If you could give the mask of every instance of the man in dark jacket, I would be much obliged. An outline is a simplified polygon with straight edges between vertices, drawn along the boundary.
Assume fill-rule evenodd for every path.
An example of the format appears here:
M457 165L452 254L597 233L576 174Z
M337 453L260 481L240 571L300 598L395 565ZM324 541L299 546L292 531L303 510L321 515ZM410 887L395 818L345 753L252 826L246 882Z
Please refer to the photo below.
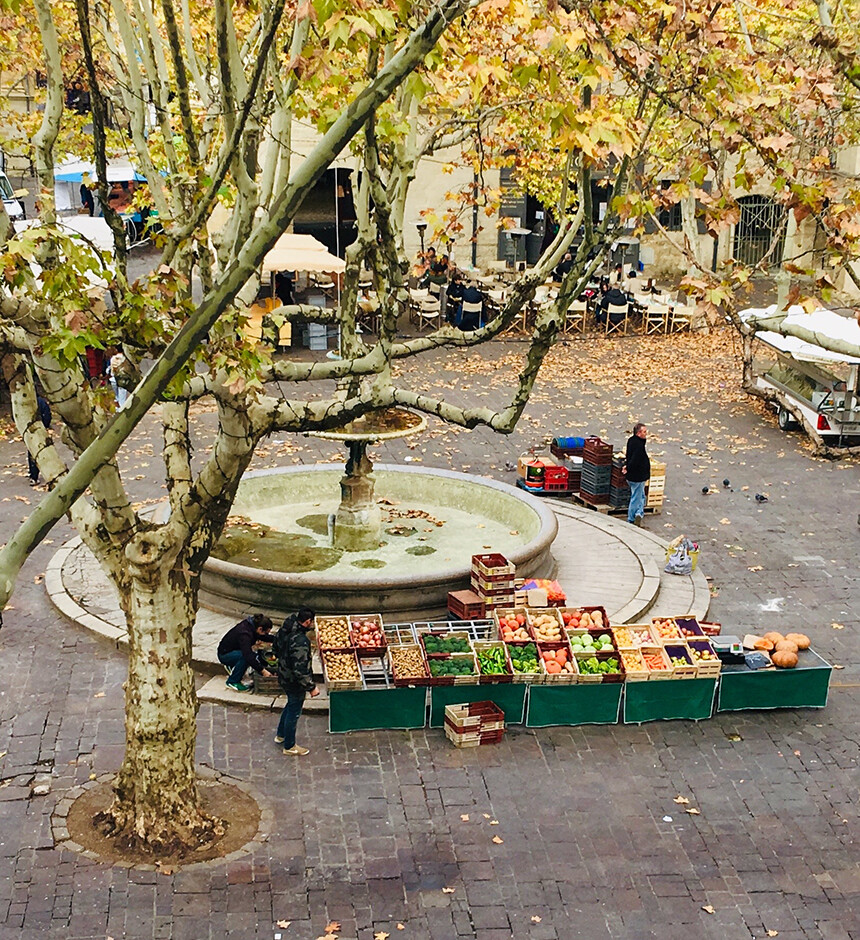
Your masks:
M281 714L274 743L283 744L283 753L293 756L302 756L309 753L308 749L296 744L296 730L306 694L316 697L319 693L312 675L310 639L308 635L314 625L314 611L304 606L297 613L287 618L275 637L273 649L277 657L279 682L287 697L287 702Z
M617 307L627 306L628 302L627 296L619 287L612 285L604 295L596 312L596 319L599 324L605 323L609 310L609 305ZM623 319L623 315L613 313L611 317L613 323L619 322Z
M52 413L47 401L41 396L37 394L37 403L39 418L46 429L50 430L52 422ZM36 461L28 450L28 471L30 486L37 486L40 475L40 471Z
M257 642L272 643L270 632L272 627L272 620L262 614L258 613L244 619L229 630L220 641L217 651L218 659L230 673L226 683L228 688L241 692L249 692L252 686L243 684L241 680L249 666L265 676L272 676L265 663L253 647Z
M625 473L630 490L630 502L628 512L628 522L641 527L645 504L645 486L650 477L650 459L646 451L647 427L642 423L638 423L634 426L632 436L627 440Z

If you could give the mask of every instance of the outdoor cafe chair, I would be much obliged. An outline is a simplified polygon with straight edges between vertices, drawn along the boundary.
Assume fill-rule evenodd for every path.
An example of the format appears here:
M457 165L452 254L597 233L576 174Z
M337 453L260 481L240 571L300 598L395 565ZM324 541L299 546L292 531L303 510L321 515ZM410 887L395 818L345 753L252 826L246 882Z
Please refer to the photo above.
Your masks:
M669 329L670 306L664 304L652 302L645 306L645 312L644 325L646 334L666 333Z
M480 327L482 321L484 304L480 301L472 302L463 301L461 307L461 311L459 323L461 329L476 329Z
M562 332L566 334L570 334L579 332L584 334L585 330L587 307L587 303L583 300L571 301L565 313L564 320L562 327Z
M677 332L690 331L692 327L693 308L682 304L676 304L670 314L668 332L677 333Z
M629 304L619 305L614 305L610 304L606 310L605 330L607 335L612 333L619 332L623 335L627 333L629 318Z
M438 298L430 296L421 301L418 311L418 325L419 329L427 328L432 329L438 329L441 321L441 304Z

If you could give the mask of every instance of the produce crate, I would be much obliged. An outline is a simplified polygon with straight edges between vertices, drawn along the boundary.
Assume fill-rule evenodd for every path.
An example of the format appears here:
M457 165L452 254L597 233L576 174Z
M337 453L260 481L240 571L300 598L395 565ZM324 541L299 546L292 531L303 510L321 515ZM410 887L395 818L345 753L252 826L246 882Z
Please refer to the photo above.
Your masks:
M665 644L664 647L666 654L669 658L674 678L697 678L698 674L698 669L691 656L685 644ZM671 661L676 658L686 661L684 665L678 665Z
M653 618L651 630L655 643L659 644L674 643L682 642L683 638L674 621L672 618ZM658 630L657 623L669 623L674 628L674 632L667 632Z
M602 629L609 630L609 619L604 607L600 606L585 606L579 607L561 606L556 608L562 618L563 624L565 614L586 613L592 614L596 612L600 612L602 623ZM565 628L569 634L586 632L589 627L571 627L568 622L565 626Z
M454 745L455 747L464 748L496 743L499 743L503 738L505 730L478 732L472 732L458 733L446 724L445 730L446 736Z
M518 616L522 618L522 624L518 624L518 629L524 629L530 638L530 632L528 626L525 607L514 607L512 608L498 608L493 611L493 617L498 637L504 640L503 622L510 619L515 620ZM512 640L512 642L528 642L527 638L518 640Z
M560 643L541 643L537 644L540 666L544 684L552 685L557 684L576 684L579 680L579 672L576 659L572 654L570 647L566 642ZM546 663L542 655L550 650L554 652L560 649L567 650L567 661L572 664L574 671L570 672L551 673L547 671Z
M512 682L522 684L544 684L546 674L542 671L537 646L532 640L525 642L515 642L505 643L508 659L508 665L512 675ZM514 667L513 660L511 656L512 651L519 647L521 649L531 645L535 647L535 652L538 665L538 672L518 672Z
M553 642L548 639L541 639L537 636L535 624L537 620L544 617L551 618L552 622L558 627L559 633L559 641L565 637L564 626L562 618L558 612L558 608L547 607L537 610L530 608L527 609L526 614L527 622L530 634L537 642Z
M350 618L345 615L341 616L315 616L315 625L317 644L320 650L350 650ZM330 642L330 632L333 627L338 627L345 631L343 642Z
M674 620L682 636L687 640L699 638L703 638L704 634L698 622L695 618L685 617L675 617Z
M583 462L595 465L611 465L613 454L613 446L598 437L590 437L585 440L583 448Z
M609 501L609 493L601 494L595 494L589 493L581 488L580 491L579 496L582 502L591 505L608 505Z
M459 653L447 654L429 659L430 685L475 685L479 684L480 677L474 655L474 653ZM433 664L443 662L447 660L462 660L471 662L473 673L464 675L433 675Z
M491 598L485 598L485 613L489 614L496 609L508 607L512 606L515 602L515 591L508 594L493 595Z
M624 681L624 669L619 653L600 653L575 653L579 675L579 683L619 683ZM620 672L612 674L602 673L594 674L583 671L582 662L593 657L600 662L609 659L614 659L619 662Z
M705 636L717 636L721 634L721 623L715 622L708 622L700 621L699 625Z
M342 651L324 650L321 655L325 682L329 691L346 691L362 689L363 685L357 658L354 651ZM354 664L355 678L351 679L332 679L329 675L330 657L350 657Z
M402 623L398 624L390 624L385 626L384 631L388 645L410 644L417 642L417 637L412 623Z
M490 731L505 730L505 713L494 702L488 701L471 702L446 705L444 715L445 723L460 733L480 731Z
M282 694L282 690L277 676L264 676L254 671L253 678L253 693L270 696L278 696Z
M654 639L650 625L646 623L627 623L622 626L612 628L612 634L615 638L615 644L619 649L632 647L637 649L641 646L654 646ZM626 630L632 639L630 643L622 642L618 634Z
M509 683L513 681L513 678L508 661L505 646L501 641L474 641L472 643L479 672L479 684L488 684ZM501 656L500 655L505 672L498 674L486 674L482 672L480 663L479 654L488 650L500 650Z
M554 485L566 490L568 483L568 471L566 467L555 465L546 465L544 475L544 488L548 489L552 489Z
M472 571L470 581L472 590L482 599L500 594L514 592L515 588L515 580L513 575L492 580L486 579L482 576Z
M485 607L483 599L476 593L470 590L449 592L447 600L448 611L456 618L465 620L484 617Z
M486 579L492 579L512 577L515 575L515 566L499 553L472 555L471 565L472 571L477 573Z
M644 645L639 649L644 657L656 657L664 664L664 669L655 669L649 666L649 672L651 681L658 680L665 680L674 678L672 666L666 654L665 649L662 645L658 645L648 646Z
M417 642L409 643L389 644L386 653L394 685L398 687L409 686L429 685L430 676L422 647ZM422 672L421 676L399 676L395 666L396 651L409 651L417 654L421 661Z
M425 655L429 661L435 658L443 658L453 654L451 651L433 652L428 651L426 643L428 637L434 637L445 640L459 640L466 644L467 650L463 650L464 653L471 650L471 638L467 631L431 631L424 632L419 631L419 639L424 650Z
M715 659L702 660L698 660L694 658L697 669L697 677L702 678L719 675L721 670L721 663L710 643L705 639L698 640L690 638L687 642L688 647L692 650L698 650L709 653L714 655Z
M634 648L620 650L619 652L625 672L625 677L627 682L646 681L651 677L651 671L649 670L639 649Z

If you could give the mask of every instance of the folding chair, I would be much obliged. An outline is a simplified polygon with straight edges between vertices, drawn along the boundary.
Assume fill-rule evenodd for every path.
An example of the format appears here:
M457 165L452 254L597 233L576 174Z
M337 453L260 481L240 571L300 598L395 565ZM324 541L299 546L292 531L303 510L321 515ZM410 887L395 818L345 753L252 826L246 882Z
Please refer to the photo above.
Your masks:
M565 312L564 322L562 326L562 332L566 334L570 334L578 332L584 333L587 308L587 303L584 301L572 301Z
M419 322L419 316L421 305L426 299L430 298L429 290L420 288L415 288L409 290L409 318L411 323L416 324Z
M483 312L483 302L468 302L464 301L461 306L460 328L472 330L480 328Z
M669 321L668 332L675 333L685 331L690 331L692 327L692 320L694 308L679 304L676 304L669 315Z
M334 281L327 274L323 274L318 276L314 276L312 279L314 286L321 291L329 299L333 300L335 295L336 286Z
M441 305L439 300L433 297L428 297L422 301L418 310L418 325L419 329L426 327L430 329L439 329L441 318Z
M669 321L670 309L668 305L656 303L652 302L645 307L645 318L644 322L646 334L667 333L669 329Z
M616 332L620 332L626 336L628 326L629 304L619 305L614 305L610 304L607 309L606 313L605 330L607 335ZM615 322L613 322L613 314L615 318Z

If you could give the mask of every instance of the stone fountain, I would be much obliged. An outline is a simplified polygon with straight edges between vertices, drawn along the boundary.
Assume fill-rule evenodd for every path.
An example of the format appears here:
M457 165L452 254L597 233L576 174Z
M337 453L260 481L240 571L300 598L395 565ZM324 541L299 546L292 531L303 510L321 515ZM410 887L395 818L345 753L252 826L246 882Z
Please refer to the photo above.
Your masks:
M343 472L328 465L285 467L245 474L227 528L201 573L201 603L215 610L238 615L255 609L282 616L307 603L321 613L382 613L387 622L444 618L448 591L468 588L471 555L491 550L500 551L513 561L521 577L552 577L557 569L550 548L558 530L555 514L538 499L499 481L445 470L411 466L373 465L367 451L369 443L416 434L426 426L424 418L400 408L389 410L316 435L345 442L349 456Z

